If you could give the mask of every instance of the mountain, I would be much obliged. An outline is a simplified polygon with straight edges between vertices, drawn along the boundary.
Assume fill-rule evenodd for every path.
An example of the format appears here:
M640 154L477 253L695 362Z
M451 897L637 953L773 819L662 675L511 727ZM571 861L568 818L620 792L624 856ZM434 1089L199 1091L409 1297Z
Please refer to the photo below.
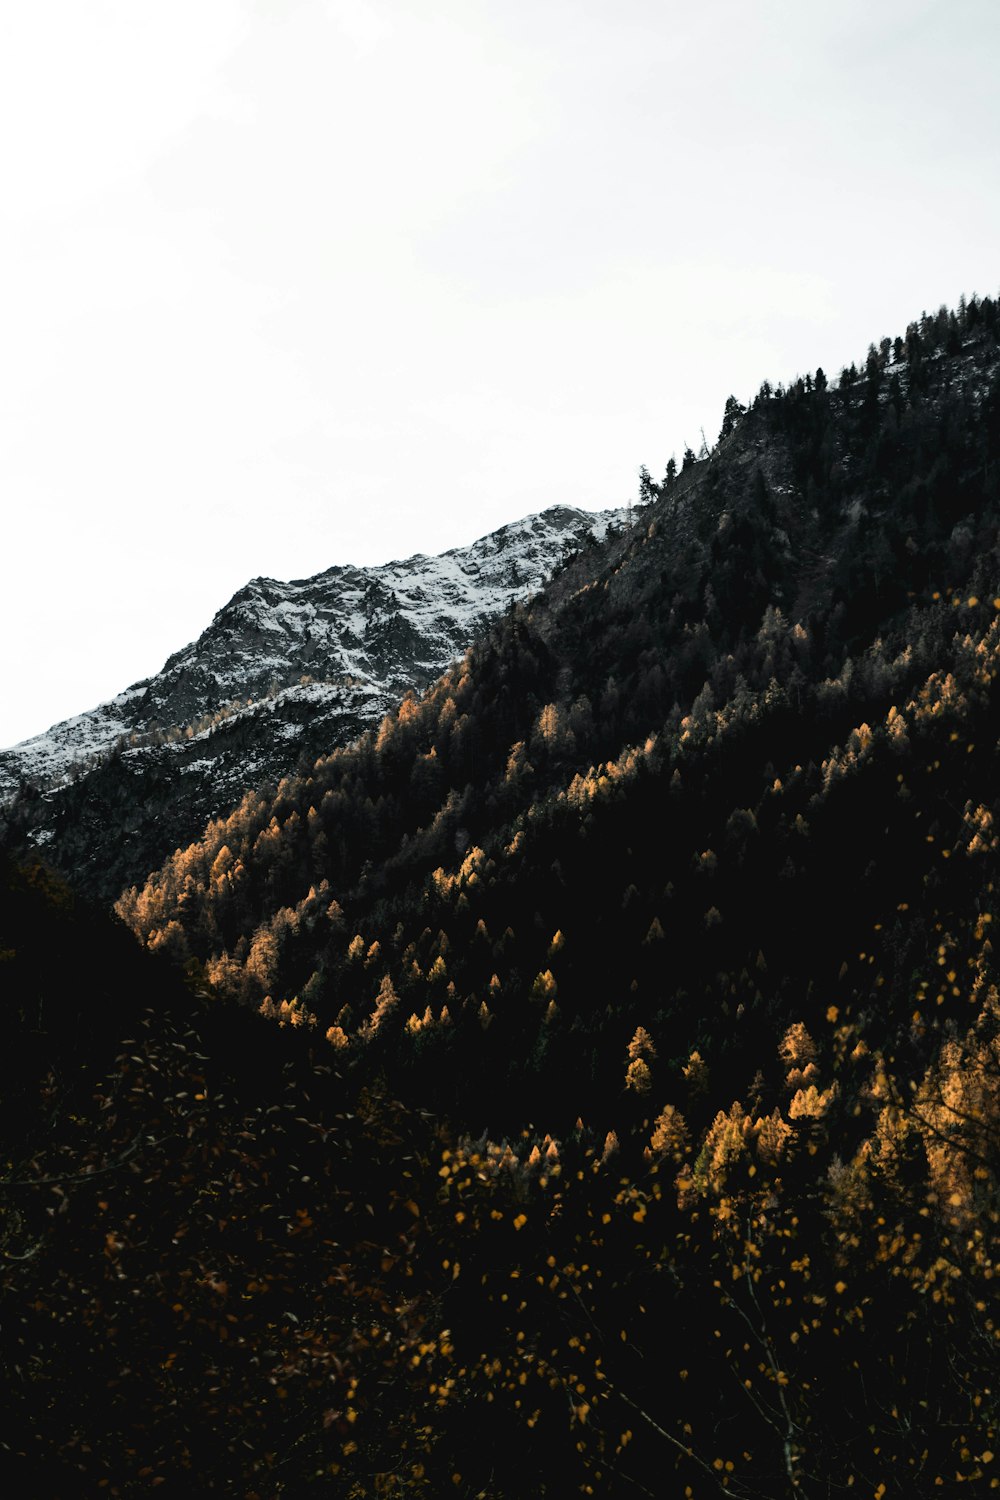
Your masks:
M504 618L420 701L408 699L373 732L265 792L249 794L119 905L144 942L202 964L211 983L244 1004L294 1007L366 1045L372 1022L372 979L387 973L400 1003L394 1022L376 1029L399 1074L419 1073L436 1049L413 1044L406 1017L448 1007L457 1069L426 1067L453 1103L456 1085L487 1125L505 1108L551 1111L565 1081L573 1117L590 1087L599 1099L617 1076L609 1056L590 1053L603 1024L589 1007L606 994L618 1017L665 1006L696 1047L706 1026L705 1006L665 1002L644 953L622 996L619 952L624 910L631 943L658 928L685 933L670 987L685 994L722 952L787 922L770 898L776 888L798 913L802 892L790 877L775 888L775 849L794 872L801 846L773 830L766 849L768 904L736 878L723 930L706 921L730 845L748 870L757 841L736 831L774 822L774 782L811 827L811 801L834 802L835 765L856 763L852 734L865 745L934 675L957 675L957 640L990 640L995 617L1000 394L995 323L973 322L954 348L948 319L935 346L932 329L908 334L909 355L873 351L867 372L831 388L822 372L777 394L766 388L710 457L666 484L639 526L576 558L537 599ZM536 1012L554 933L568 929L580 927L569 986L588 996L559 1045L575 1066L554 1081ZM844 855L831 862L838 906L865 905L876 853L860 830L857 881L843 890ZM491 1027L489 1048L480 1049L478 1007L496 987L516 1025ZM826 928L814 933L797 984L827 946ZM445 918L459 898L461 941ZM538 889L523 873L529 853L537 864ZM812 931L814 916L801 911L794 929ZM475 916L492 936L475 938Z
M99 1045L78 1025L86 1074L78 1085L69 1045L25 1082L2 1237L2 1318L17 1457L45 1456L44 1494L194 1481L202 1494L484 1497L667 1494L816 1498L837 1486L882 1498L990 1486L997 1453L995 1247L1000 1229L1000 975L993 944L1000 886L1000 308L975 299L919 321L832 382L821 372L731 405L712 455L667 474L635 527L577 555L534 599L500 615L447 673L356 739L243 800L121 898L117 913L142 942L124 991L107 986L108 1028ZM38 918L11 1024L17 1047L81 1015L76 976ZM16 923L0 921L5 961L22 962ZM114 964L111 930L85 961Z
M434 558L421 555L368 568L338 565L304 581L252 580L231 599L197 640L171 656L157 676L133 685L111 701L0 754L0 808L10 845L41 852L80 888L108 900L200 830L209 816L228 809L247 789L279 778L378 721L409 689L423 690L501 613L537 590L567 556L622 524L626 511L587 512L555 506Z

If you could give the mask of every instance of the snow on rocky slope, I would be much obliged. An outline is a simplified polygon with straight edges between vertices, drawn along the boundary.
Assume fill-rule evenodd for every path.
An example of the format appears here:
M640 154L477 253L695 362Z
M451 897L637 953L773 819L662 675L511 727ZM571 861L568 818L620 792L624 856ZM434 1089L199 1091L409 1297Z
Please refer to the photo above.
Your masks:
M180 841L195 836L210 815L226 810L246 789L292 770L298 761L346 742L396 704L408 689L427 687L504 608L535 593L565 556L624 521L625 511L592 512L556 507L501 528L466 547L366 568L340 564L303 581L255 578L233 597L196 641L171 656L159 674L127 689L112 700L0 754L0 817L16 845L38 848L95 893L114 896L123 878L137 879Z

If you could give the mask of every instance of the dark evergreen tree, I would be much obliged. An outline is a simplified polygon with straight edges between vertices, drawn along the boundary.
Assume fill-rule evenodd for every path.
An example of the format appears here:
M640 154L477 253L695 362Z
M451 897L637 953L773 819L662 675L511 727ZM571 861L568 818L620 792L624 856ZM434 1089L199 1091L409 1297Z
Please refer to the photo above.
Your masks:
M745 414L745 407L740 404L734 396L730 395L726 400L719 440L723 441L734 431Z

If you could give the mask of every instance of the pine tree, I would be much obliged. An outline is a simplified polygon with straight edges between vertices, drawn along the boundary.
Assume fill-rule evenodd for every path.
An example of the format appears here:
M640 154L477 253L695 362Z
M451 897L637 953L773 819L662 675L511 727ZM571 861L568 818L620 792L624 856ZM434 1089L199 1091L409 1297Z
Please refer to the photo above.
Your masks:
M745 407L740 404L734 396L730 395L726 400L722 425L719 438L720 442L726 439L735 430L745 413Z

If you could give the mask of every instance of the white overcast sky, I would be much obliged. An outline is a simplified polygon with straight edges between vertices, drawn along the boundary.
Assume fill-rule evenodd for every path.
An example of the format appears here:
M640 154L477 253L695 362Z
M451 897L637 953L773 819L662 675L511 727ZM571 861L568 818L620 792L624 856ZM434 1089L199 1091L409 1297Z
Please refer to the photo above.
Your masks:
M9 0L0 5L0 531L2 538L0 745L34 734L157 670L250 576L303 577L341 561L371 562L465 543L508 520L558 502L594 507L628 500L643 461L659 476L670 453L718 433L724 400L823 365L831 374L927 308L1000 287L1000 5L990 0L274 0Z

